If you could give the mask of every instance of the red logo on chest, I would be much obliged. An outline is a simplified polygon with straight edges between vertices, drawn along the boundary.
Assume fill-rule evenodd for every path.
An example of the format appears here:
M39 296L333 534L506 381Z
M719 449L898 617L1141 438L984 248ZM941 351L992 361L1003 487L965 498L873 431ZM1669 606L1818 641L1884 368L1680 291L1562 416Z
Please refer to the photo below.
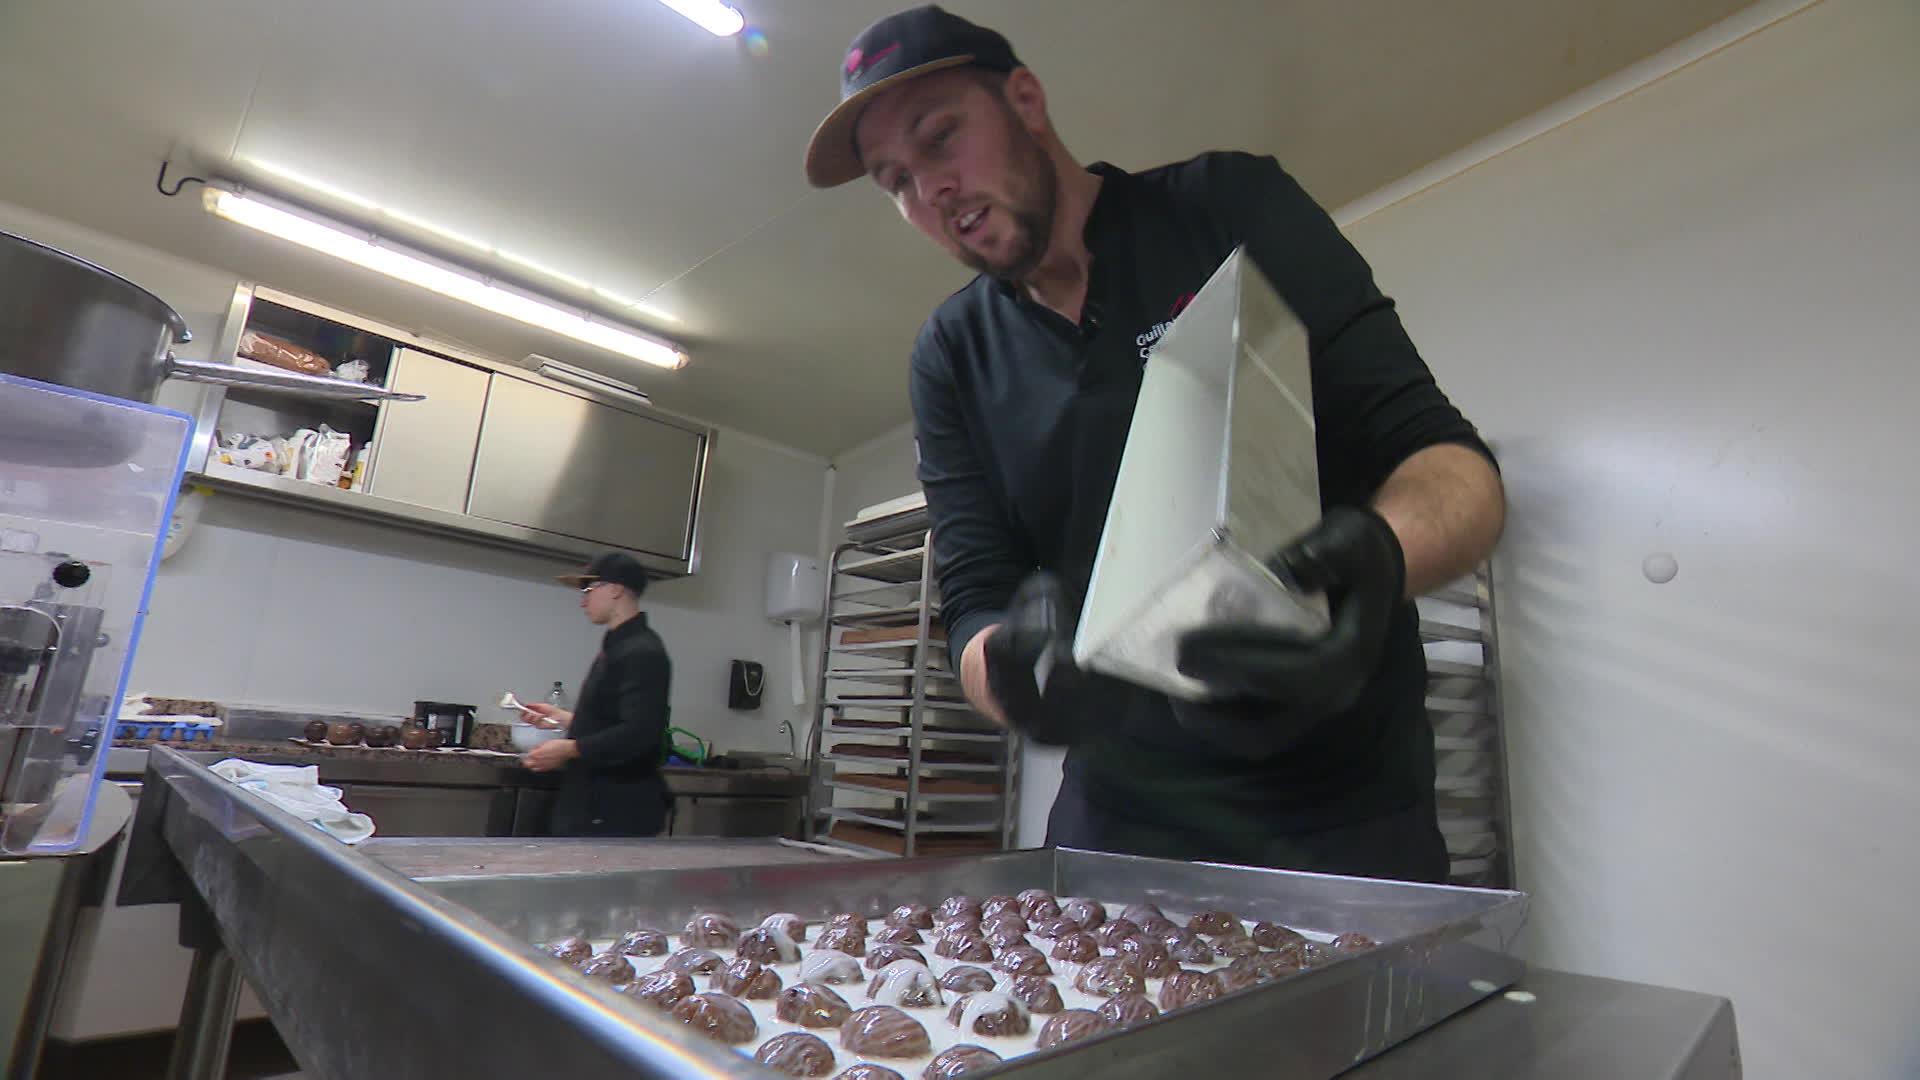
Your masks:
M1169 319L1178 317L1197 295L1191 292L1180 295L1171 307L1169 314Z

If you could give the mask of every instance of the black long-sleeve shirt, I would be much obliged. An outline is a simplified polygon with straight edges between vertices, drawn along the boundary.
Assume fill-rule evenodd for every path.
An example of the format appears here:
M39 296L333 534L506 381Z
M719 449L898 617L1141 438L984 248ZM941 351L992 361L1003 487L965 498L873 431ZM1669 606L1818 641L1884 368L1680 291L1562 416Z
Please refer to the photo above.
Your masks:
M1242 244L1309 331L1322 506L1366 504L1398 464L1425 446L1459 442L1487 452L1473 428L1442 395L1368 266L1327 215L1271 158L1222 151L1138 174L1095 164L1103 183L1084 232L1092 258L1084 315L1077 324L1033 301L1014 285L982 275L944 302L923 327L913 350L910 384L922 481L934 530L934 554L954 658L986 626L998 621L1017 584L1037 567L1059 574L1076 604L1083 602L1150 347L1229 253ZM1183 730L1163 695L1098 678L1084 703L1099 735L1072 748L1065 767L1093 804L1218 840L1192 857L1234 857L1247 849L1233 838L1350 823L1432 799L1433 751L1423 707L1424 662L1411 603L1397 616L1379 669L1359 704L1275 753L1253 759Z
M576 744L580 755L564 767L551 830L560 835L653 835L664 820L664 787L658 776L662 740L670 718L671 663L660 636L651 629L643 612L607 632L581 686L569 734Z

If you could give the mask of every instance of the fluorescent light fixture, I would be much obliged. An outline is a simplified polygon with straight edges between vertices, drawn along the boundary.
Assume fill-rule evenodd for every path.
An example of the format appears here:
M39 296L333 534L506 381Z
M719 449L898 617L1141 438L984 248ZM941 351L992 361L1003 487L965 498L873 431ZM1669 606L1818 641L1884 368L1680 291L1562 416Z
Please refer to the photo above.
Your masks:
M662 4L717 36L727 37L737 34L744 28L745 22L743 15L736 8L715 0L659 0Z
M530 354L526 359L526 363L548 378L580 388L636 401L641 404L651 405L650 396L632 384L592 371L536 354Z
M223 184L208 185L204 197L206 209L217 216L475 306L660 368L678 369L687 363L687 355L676 345L629 328L602 321L425 254L245 190Z

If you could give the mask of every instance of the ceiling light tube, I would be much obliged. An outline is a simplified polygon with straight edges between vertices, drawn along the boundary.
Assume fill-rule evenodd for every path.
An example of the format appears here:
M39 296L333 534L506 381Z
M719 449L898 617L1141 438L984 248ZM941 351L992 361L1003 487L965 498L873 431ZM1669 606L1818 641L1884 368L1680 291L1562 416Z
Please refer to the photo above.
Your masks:
M630 400L646 405L652 405L650 396L632 384L606 376L596 372L532 353L526 360L543 376L575 387Z
M677 345L624 326L609 323L369 233L231 185L220 183L207 186L204 198L207 210L222 218L538 328L544 329L670 371L684 366L689 358Z
M717 36L726 37L739 33L745 26L744 16L735 8L717 0L659 0L662 4Z

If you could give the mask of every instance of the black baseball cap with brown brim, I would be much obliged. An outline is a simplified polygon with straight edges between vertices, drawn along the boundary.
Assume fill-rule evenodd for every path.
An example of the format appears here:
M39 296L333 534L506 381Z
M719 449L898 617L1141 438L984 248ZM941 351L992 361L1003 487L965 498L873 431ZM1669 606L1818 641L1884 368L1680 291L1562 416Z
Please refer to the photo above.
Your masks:
M637 596L643 594L652 577L640 561L632 556L621 552L607 552L595 558L579 572L558 576L556 580L571 587L580 588L602 581L619 584L629 589Z
M855 142L855 130L863 109L882 91L916 77L960 65L971 65L1005 73L1021 66L1005 37L933 5L924 5L881 19L855 36L842 62L839 103L816 128L806 152L805 169L809 183L818 188L830 188L861 177L865 173Z

